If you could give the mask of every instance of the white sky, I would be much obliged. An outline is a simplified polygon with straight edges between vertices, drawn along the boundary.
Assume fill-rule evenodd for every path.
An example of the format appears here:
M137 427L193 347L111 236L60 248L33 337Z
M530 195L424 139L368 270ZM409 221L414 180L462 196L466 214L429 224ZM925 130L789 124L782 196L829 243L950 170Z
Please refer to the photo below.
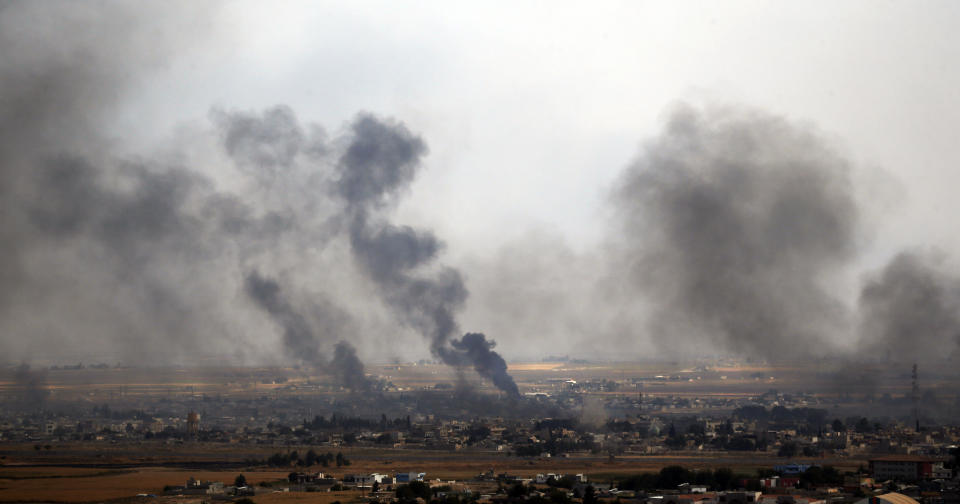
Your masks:
M563 234L577 250L601 237L604 192L644 139L656 134L665 109L678 100L746 104L814 124L841 144L858 165L895 175L907 196L886 233L895 241L947 247L957 245L950 216L957 207L960 111L960 4L953 2L801 2L413 2L400 8L396 2L229 2L215 18L209 42L172 61L131 96L120 131L132 131L146 119L159 135L181 121L203 121L211 105L251 110L286 102L301 118L335 129L360 109L397 117L423 135L431 149L426 168L400 216L432 226L451 244L451 251L492 249L529 226L548 226Z
M290 104L302 121L315 121L334 131L360 109L398 118L424 137L431 149L425 169L398 213L398 221L432 227L449 245L446 262L453 264L466 257L493 255L506 243L534 228L559 233L575 251L591 250L602 239L608 220L604 200L611 183L646 139L658 134L665 111L675 102L744 104L812 124L837 142L858 168L858 188L870 212L883 210L883 222L864 245L862 266L873 267L904 246L938 247L949 252L960 245L953 220L960 207L956 193L960 181L960 2L865 1L723 2L406 2L228 2L214 19L206 41L187 54L180 54L127 97L115 135L149 131L140 145L149 145L183 122L203 123L210 106L256 110L278 103Z

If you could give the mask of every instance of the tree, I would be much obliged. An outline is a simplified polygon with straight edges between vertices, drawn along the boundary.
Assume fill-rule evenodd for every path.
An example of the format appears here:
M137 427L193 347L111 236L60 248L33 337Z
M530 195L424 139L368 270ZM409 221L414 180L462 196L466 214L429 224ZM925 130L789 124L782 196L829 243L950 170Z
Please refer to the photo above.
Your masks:
M584 493L582 499L583 504L597 504L598 501L594 487L592 485L588 485L584 490Z
M508 497L515 498L521 498L528 494L528 489L522 483L518 482L509 488L507 492Z
M239 487L243 487L247 486L247 482L245 476L241 474L240 474L235 478L234 485L234 486Z
M778 451L778 456L784 457L788 458L796 456L799 451L799 446L794 442L787 442L782 445Z
M732 486L734 479L734 474L732 470L728 468L717 468L713 474L713 479L716 486L716 490L729 490Z
M960 448L954 447L950 452L953 457L952 464L952 473L955 477L960 469Z
M371 488L372 493L376 493L379 492L380 488L380 483L376 481L375 480Z
M419 497L428 502L430 501L432 492L429 486L425 483L421 481L414 481L407 484L398 486L395 491L397 499L401 501L412 501Z
M676 466L668 466L661 469L657 483L657 488L674 488L683 483L691 481L693 476L691 472L683 467L674 465Z
M836 432L845 432L846 428L842 421L838 418L833 421L831 426L833 431Z
M345 458L342 453L343 452L338 452L335 458L337 467L340 467L344 465Z
M554 488L548 492L548 498L551 503L556 504L568 504L572 501L566 491Z

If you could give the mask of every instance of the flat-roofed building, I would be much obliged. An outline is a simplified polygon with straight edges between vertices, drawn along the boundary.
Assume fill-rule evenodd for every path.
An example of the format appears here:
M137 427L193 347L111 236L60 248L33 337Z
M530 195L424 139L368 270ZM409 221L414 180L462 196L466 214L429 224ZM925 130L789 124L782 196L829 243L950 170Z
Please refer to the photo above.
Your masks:
M943 470L943 462L929 457L905 455L894 456L871 459L868 464L874 480L879 481L891 480L908 481L915 481L932 478Z

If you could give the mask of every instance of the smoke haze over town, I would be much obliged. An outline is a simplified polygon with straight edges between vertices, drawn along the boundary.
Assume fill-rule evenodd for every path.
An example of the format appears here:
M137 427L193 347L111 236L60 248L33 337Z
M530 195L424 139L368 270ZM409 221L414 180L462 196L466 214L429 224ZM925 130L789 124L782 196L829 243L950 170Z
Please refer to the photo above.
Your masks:
M518 396L508 363L554 355L606 360L637 360L731 356L771 361L830 356L856 363L956 360L960 342L960 243L951 218L958 210L960 101L955 4L792 5L781 10L749 3L578 6L427 4L388 16L386 4L230 3L63 3L5 2L0 5L0 238L0 350L10 363L102 361L152 365L220 362L331 367L335 381L354 390L370 388L363 363L433 359Z
M957 230L960 178L960 3L947 1L534 1L0 0L0 502L418 504L960 504L960 235Z

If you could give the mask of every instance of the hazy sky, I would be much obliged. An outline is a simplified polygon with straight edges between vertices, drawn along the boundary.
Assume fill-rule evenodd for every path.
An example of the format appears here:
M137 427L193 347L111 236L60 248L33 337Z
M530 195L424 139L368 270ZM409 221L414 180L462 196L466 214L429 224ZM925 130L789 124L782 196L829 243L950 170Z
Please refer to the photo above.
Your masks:
M676 102L743 104L812 124L835 141L881 190L903 197L873 245L884 248L889 240L950 247L958 245L950 217L957 208L953 194L960 181L960 143L955 141L960 120L960 32L960 6L953 2L868 2L601 2L588 5L575 2L416 2L401 9L394 3L228 2L212 16L208 39L178 54L127 98L117 134L164 135L179 121L203 121L211 105L254 110L278 103L289 104L300 117L335 129L360 109L396 117L421 134L431 147L425 169L402 211L402 220L429 223L450 245L450 254L489 253L529 227L548 227L565 237L579 251L599 240L604 223L603 201L612 179L635 156L640 143L657 133L667 109Z
M188 3L177 9L155 9L157 16L170 18L157 44L183 37L179 47L128 77L130 84L117 93L104 132L125 155L150 157L156 152L189 149L191 160L218 157L183 140L210 133L210 109L257 112L277 104L289 105L301 122L321 124L334 138L360 110L399 120L427 143L422 169L391 218L394 222L432 229L446 245L441 262L462 269L471 295L462 313L462 329L486 331L508 359L591 349L592 314L578 312L563 322L536 322L537 309L548 313L559 304L593 311L603 303L576 285L611 273L596 264L618 232L609 198L619 177L651 140L659 136L679 102L699 107L747 106L813 129L850 164L855 196L864 215L841 301L854 306L861 272L878 269L903 248L938 249L948 254L960 248L954 217L960 208L955 188L960 187L960 67L960 5L956 2L746 2L410 2L279 2L231 1L193 14ZM485 275L492 270L516 278L534 274L530 307L505 306ZM198 168L226 188L232 183L229 173L215 164ZM620 336L639 351L650 348L646 331ZM501 334L506 323L522 334ZM360 347L361 356L384 354ZM506 309L519 312L499 320ZM426 347L403 355L426 354Z

